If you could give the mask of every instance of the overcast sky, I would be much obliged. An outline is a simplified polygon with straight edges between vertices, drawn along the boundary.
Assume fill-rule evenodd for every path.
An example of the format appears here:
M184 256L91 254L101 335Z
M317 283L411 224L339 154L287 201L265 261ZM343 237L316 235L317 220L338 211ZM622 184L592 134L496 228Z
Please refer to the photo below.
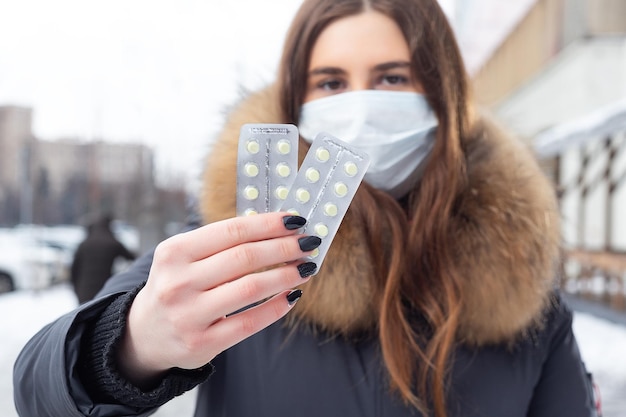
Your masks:
M235 99L238 86L257 88L271 81L280 53L285 32L299 4L300 0L244 0L224 1L202 0L0 0L0 105L20 105L34 108L34 133L39 139L52 140L64 137L75 137L86 140L139 141L155 147L160 175L184 171L187 178L192 182L199 174L206 147L220 125L222 110ZM453 0L441 0L446 9Z

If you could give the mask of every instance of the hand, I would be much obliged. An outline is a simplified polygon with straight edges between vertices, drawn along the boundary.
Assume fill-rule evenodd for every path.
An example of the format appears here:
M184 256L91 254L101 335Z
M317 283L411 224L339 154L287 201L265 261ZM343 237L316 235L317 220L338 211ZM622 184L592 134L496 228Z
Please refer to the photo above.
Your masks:
M157 246L148 280L144 288L137 295L130 309L126 333L118 353L118 364L122 373L139 386L147 384L162 372L173 367L192 369L205 365L219 353L271 324L286 314L301 294L289 292L292 288L306 281L315 270L315 264L295 261L320 245L320 238L297 235L297 230L305 223L303 218L282 213L269 213L220 221L168 239ZM252 308L233 315L228 314L268 298L270 299Z

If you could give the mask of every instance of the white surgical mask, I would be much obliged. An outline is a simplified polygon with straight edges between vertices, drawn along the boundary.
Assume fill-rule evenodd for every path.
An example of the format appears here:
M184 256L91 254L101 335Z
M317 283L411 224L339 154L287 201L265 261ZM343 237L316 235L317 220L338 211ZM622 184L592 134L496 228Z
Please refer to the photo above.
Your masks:
M433 147L437 124L437 120L430 106L424 96L419 93L372 90L361 90L333 95L305 103L302 107L299 123L299 134L310 144L318 133L326 132L369 154L370 158L370 165L364 179L373 187L387 192L396 198L404 196L414 187L421 177L427 158Z

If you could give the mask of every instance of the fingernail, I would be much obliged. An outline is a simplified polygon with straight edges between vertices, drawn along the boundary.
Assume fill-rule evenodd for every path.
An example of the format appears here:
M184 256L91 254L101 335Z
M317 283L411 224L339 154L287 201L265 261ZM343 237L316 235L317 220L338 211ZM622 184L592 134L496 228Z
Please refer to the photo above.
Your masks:
M316 272L317 268L317 265L313 262L306 262L297 266L297 268L301 277L304 278L308 277L312 275Z
M320 238L316 236L308 236L298 239L298 243L300 247L300 249L304 252L312 251L313 250L320 246L321 242Z
M302 295L302 291L298 289L289 292L286 297L289 305L292 306L300 299Z
M287 230L294 230L303 227L306 223L306 219L300 216L292 215L288 216L283 217L283 222Z

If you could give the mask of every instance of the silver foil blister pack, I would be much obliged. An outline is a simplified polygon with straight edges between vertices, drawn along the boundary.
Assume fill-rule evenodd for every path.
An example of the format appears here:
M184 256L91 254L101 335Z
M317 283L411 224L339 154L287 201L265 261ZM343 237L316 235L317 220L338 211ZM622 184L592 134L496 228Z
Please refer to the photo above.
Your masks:
M318 134L312 144L299 170L297 158L298 152L298 132L296 126L289 124L247 124L242 127L239 140L237 170L237 215L242 216L275 211L284 211L299 215L307 219L307 224L301 229L301 233L320 237L322 241L321 245L302 260L315 262L319 270L343 219L369 165L368 155L355 149L339 139L325 133Z
M287 196L280 210L299 215L307 219L307 223L302 230L303 234L319 236L322 240L321 245L303 260L315 262L319 270L343 219L369 165L369 155L356 150L346 143L326 133L320 133L315 138L302 164Z
M276 211L280 208L297 173L298 163L298 131L295 125L288 124L246 124L241 127L238 148L237 175L237 215L241 216Z

